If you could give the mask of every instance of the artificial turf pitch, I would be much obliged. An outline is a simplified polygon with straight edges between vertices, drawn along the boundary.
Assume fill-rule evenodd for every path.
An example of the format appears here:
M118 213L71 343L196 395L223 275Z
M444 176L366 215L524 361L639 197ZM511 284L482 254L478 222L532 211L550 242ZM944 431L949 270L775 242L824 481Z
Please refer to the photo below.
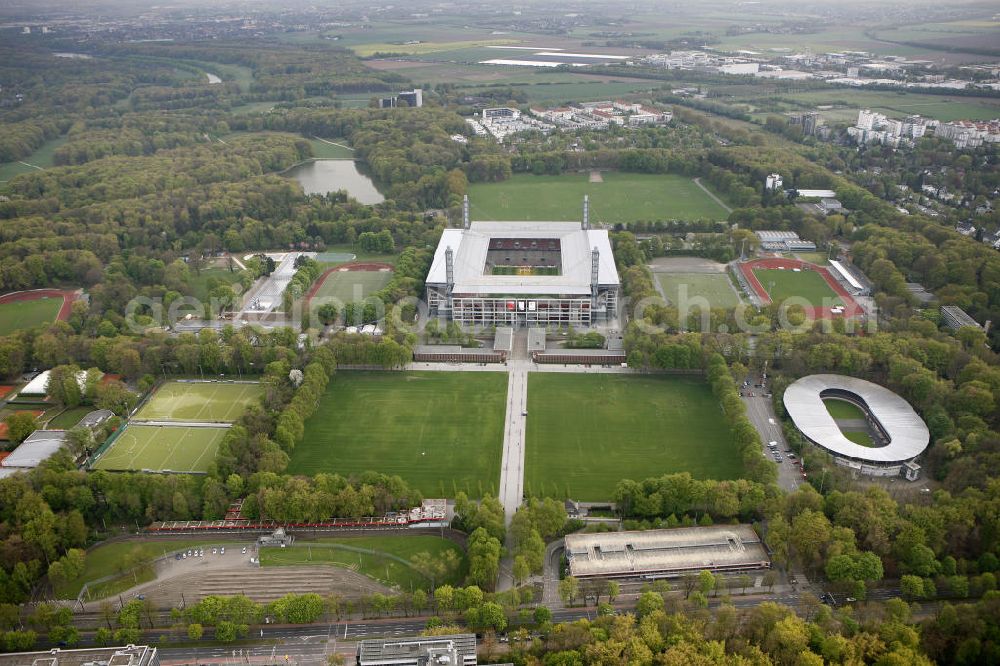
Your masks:
M743 469L730 432L707 383L697 378L678 376L648 376L597 374L530 373L528 383L528 412L526 433L525 494L588 501L613 501L615 485L624 478L637 480L685 471L700 479L738 479Z
M844 304L822 276L816 272L811 270L796 271L788 269L754 269L753 272L774 303L781 303L790 298L803 299L814 307L830 307Z
M705 299L711 308L720 308L729 309L734 308L740 303L740 299L731 284L728 275L724 273L657 273L655 276L668 300L676 307L684 301L694 307L700 305L701 301L696 299Z
M0 304L0 337L20 330L32 328L39 325L53 322L63 304L63 298L46 297L25 301L17 301Z
M91 468L117 471L146 469L159 471L168 470L176 472L204 472L215 459L219 444L226 432L226 428L212 427L165 426L150 426L130 424L101 456Z
M384 287L392 278L392 271L334 271L327 276L312 298L314 304L323 304L323 299L334 299L340 303L358 302Z
M234 421L263 394L262 385L254 383L193 382L170 381L159 387L146 404L142 406L133 419L141 421L230 422Z
M288 474L337 473L347 477L371 471L400 476L426 496L453 497L460 490L475 498L496 493L499 482L507 383L507 374L494 372L338 372L331 381L313 416L306 421L304 438L291 453Z
M487 220L522 220L578 221L582 219L583 195L590 194L590 218L599 222L628 223L640 220L697 219L726 219L727 211L714 201L689 178L677 175L606 172L602 174L603 182L592 183L586 173L555 176L539 176L520 174L502 182L472 184L468 189L473 218Z

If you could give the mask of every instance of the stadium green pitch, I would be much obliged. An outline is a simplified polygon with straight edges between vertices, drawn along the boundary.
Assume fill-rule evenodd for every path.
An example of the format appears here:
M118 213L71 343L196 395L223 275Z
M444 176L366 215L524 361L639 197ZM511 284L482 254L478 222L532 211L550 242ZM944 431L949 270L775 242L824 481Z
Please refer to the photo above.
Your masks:
M507 374L495 372L435 372L338 372L332 380L315 413L305 424L305 436L292 452L287 472L293 474L337 473L348 477L370 471L400 476L427 496L453 497L459 490L475 497L496 493L499 482L507 383Z
M145 470L183 472L205 472L215 460L218 447L227 429L220 427L158 426L130 424L93 465L92 469L115 471Z
M205 382L193 381L170 381L157 388L147 403L143 405L133 419L139 421L225 422L233 422L251 405L255 403L263 393L261 384L251 383Z
M639 479L686 471L700 479L738 479L743 465L708 383L694 377L597 374L530 373L529 378L525 465L525 494L588 501L612 501L615 487L621 479Z
M334 299L340 303L348 303L361 301L386 285L392 279L392 271L335 271L329 274L318 288L312 298L321 305L324 299Z
M842 301L820 274L812 270L806 270L796 271L788 269L754 269L753 272L774 303L780 304L789 298L803 299L814 307L844 305Z

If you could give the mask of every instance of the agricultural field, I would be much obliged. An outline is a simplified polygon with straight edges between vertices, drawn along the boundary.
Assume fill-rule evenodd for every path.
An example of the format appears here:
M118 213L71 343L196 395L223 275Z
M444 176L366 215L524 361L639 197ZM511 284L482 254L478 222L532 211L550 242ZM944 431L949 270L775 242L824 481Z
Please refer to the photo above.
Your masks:
M384 42L359 44L350 47L359 57L369 57L379 53L386 54L418 55L430 53L436 53L469 48L477 48L490 45L516 44L519 40L505 39L491 39L487 40L453 41L423 41L413 44L391 43Z
M63 298L48 297L27 301L17 301L0 304L0 336L4 336L14 332L53 322L63 304Z
M262 566L319 565L329 565L350 569L374 579L385 585L407 591L420 588L429 591L431 582L415 569L393 558L397 557L409 562L415 554L427 552L437 561L447 552L454 552L458 562L458 568L442 579L434 582L437 587L443 584L461 584L467 571L467 561L461 548L450 540L428 535L407 536L372 536L337 538L323 538L307 541L299 540L293 546L283 549L260 549Z
M689 303L696 298L704 298L712 308L735 308L741 301L733 287L727 273L657 273L655 276L666 297L673 306L681 302L681 294L685 297Z
M234 383L187 381L170 381L157 388L151 398L139 410L133 419L144 421L233 422L263 394L263 387L255 383Z
M345 303L360 301L378 291L390 281L392 276L392 271L345 271L333 271L325 278L311 298L316 299L333 299L338 302Z
M829 306L844 305L842 301L819 273L811 270L794 271L787 269L754 269L754 274L768 293L774 303L781 303L787 299L794 298L803 299L815 307L820 307L829 302Z
M732 436L707 383L694 377L598 375L534 373L529 375L525 465L525 494L589 501L611 501L616 484L623 479L640 479L687 470L696 478L737 479L743 470L740 458L732 443Z
M211 427L155 426L129 424L91 468L111 471L144 470L183 472L205 472L215 459L219 444L226 433L227 428Z
M863 420L866 418L864 412L857 406L847 401L835 399L829 399L823 401L829 413L834 419L843 420Z
M920 94L902 91L876 91L836 89L828 91L817 91L796 93L784 96L793 101L820 106L833 105L840 108L846 105L846 109L836 108L820 112L831 119L846 122L856 120L858 108L868 108L894 118L903 118L909 115L917 114L947 122L964 119L973 120L987 120L1000 116L1000 99L993 98Z
M613 172L602 172L603 182L591 182L587 173L541 176L519 174L504 182L470 184L468 191L473 219L488 220L521 220L578 221L582 219L582 201L585 194L590 196L591 219L598 222L626 223L638 220L695 219L725 219L727 214L724 208L714 201L689 178L677 175L659 175Z
M291 474L337 473L348 476L374 471L398 475L429 497L452 497L460 490L474 497L495 493L499 482L507 381L506 374L489 372L452 373L451 372L339 372L332 380L315 413L305 424L305 437L292 452L287 472Z

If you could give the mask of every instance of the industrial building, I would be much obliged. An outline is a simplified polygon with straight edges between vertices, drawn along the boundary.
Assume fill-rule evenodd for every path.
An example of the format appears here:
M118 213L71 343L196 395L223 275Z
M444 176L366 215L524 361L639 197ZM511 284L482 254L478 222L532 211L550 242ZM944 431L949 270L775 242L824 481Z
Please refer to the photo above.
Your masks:
M0 468L27 470L37 467L61 449L66 441L67 431L61 430L35 430L23 442L0 462Z
M862 474L881 477L902 476L908 480L916 480L919 476L920 466L913 461L928 447L930 435L926 424L905 400L890 390L866 380L843 375L817 374L801 378L786 388L783 399L787 413L800 432L811 442L829 452L837 464L853 469ZM855 405L864 413L867 424L876 446L864 446L848 439L824 404L824 399L840 399Z
M429 314L471 326L510 326L516 328L568 325L580 328L616 319L621 287L607 230L590 228L588 199L584 198L583 222L514 222L470 221L468 197L465 198L462 229L444 229L426 280Z
M127 646L80 649L55 648L45 651L0 654L0 666L159 666L160 662L156 647L129 645Z
M751 526L742 524L640 531L568 534L565 538L565 547L571 575L577 578L654 578L675 577L704 570L715 572L741 572L770 568L770 561L763 543Z
M815 242L800 239L797 233L793 231L762 230L755 233L760 241L762 249L775 252L812 251L816 249Z
M455 634L442 636L389 639L369 639L360 641L357 646L356 659L357 666L477 666L477 649L476 636L472 634Z
M953 330L956 331L964 327L972 327L981 330L983 327L960 307L951 305L941 306L941 313L944 323Z

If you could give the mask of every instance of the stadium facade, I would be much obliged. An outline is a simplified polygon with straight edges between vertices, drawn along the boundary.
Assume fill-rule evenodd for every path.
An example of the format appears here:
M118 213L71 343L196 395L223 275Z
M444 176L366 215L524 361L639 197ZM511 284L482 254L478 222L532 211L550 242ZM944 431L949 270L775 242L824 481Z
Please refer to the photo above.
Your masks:
M522 222L470 221L467 196L464 203L462 228L444 230L426 280L427 301L430 314L470 326L509 326L517 328L569 325L576 327L586 327L616 319L621 286L607 230L590 228L588 200L584 198L583 224L570 222Z
M919 478L920 466L913 461L928 447L930 435L926 424L905 400L893 392L877 384L854 377L831 374L817 374L801 378L787 387L784 393L783 400L787 413L799 431L812 443L828 451L838 465L851 468L862 474L881 477L901 476L911 481ZM856 443L847 438L824 404L824 400L833 398L855 404L864 413L867 427L876 446L870 447Z

